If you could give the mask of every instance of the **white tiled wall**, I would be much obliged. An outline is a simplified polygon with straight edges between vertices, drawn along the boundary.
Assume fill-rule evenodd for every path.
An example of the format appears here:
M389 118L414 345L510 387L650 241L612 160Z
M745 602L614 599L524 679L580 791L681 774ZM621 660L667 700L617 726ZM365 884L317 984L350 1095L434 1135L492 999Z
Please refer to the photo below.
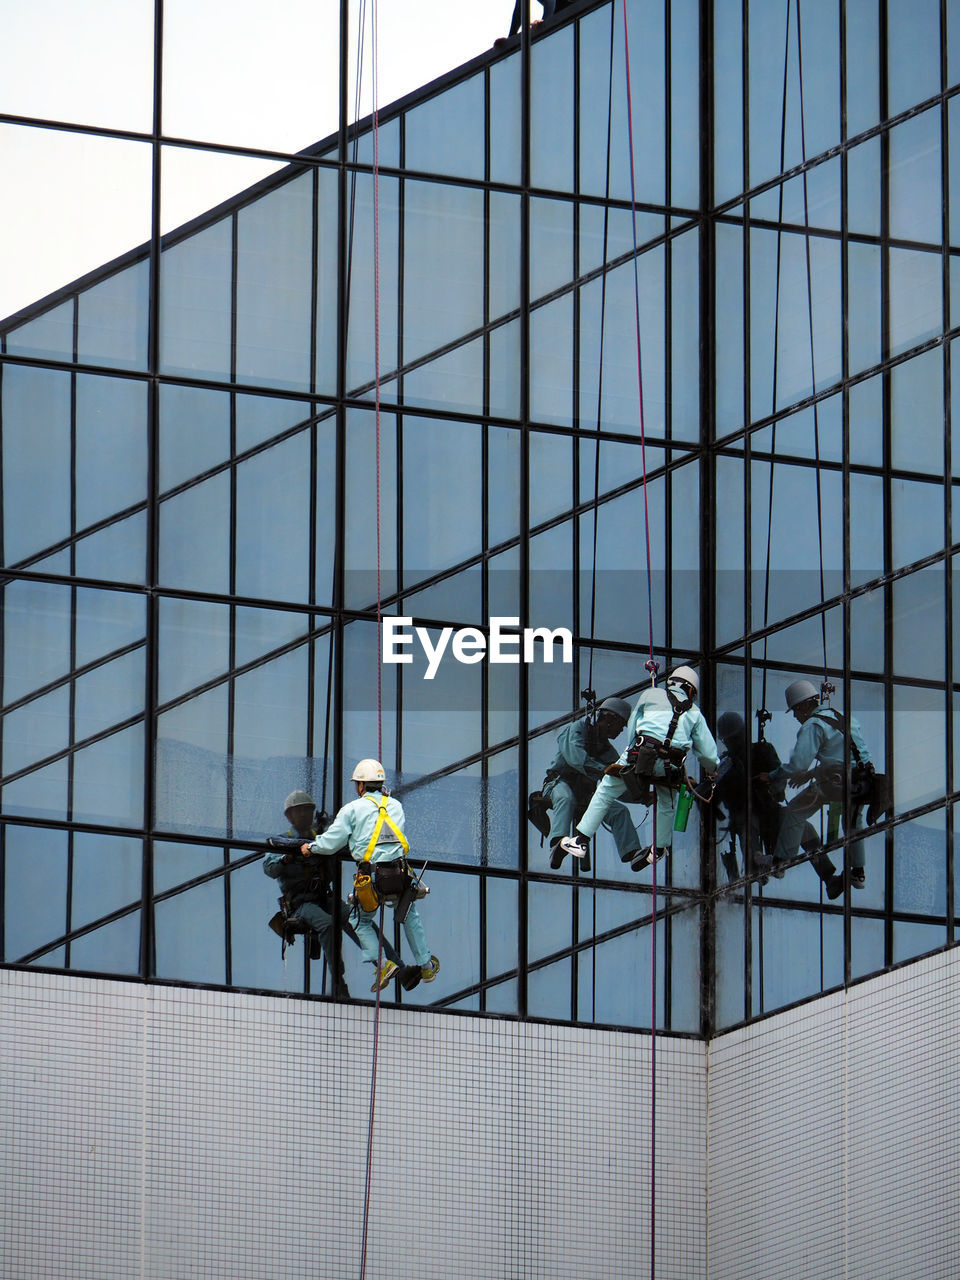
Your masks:
M708 1235L710 1280L958 1280L960 1265L960 952L954 949L712 1041L708 1051Z
M608 1280L651 1275L666 1280L952 1280L960 1276L960 952L954 950L712 1041L656 1040L656 1268L650 1271L650 1042L648 1037L384 1008L381 1018L367 1280ZM6 1280L336 1280L359 1275L373 1021L370 1008L0 971L0 1278Z
M318 1280L359 1276L373 1021L368 1008L2 971L0 977L0 1168L4 1183L0 1252L1 1280L200 1280ZM381 1016L367 1278L371 1280L585 1280L649 1274L650 1134L650 1041L642 1036L490 1021L386 1008ZM694 1280L704 1277L704 1046L692 1040L657 1040L657 1275Z

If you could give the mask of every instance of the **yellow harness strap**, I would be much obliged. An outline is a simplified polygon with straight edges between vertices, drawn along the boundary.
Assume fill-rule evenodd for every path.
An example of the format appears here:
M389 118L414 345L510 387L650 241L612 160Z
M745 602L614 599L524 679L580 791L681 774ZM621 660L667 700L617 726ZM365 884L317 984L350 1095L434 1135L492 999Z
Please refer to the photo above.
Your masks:
M378 809L378 817L372 835L365 852L363 862L370 860L378 842L379 837L384 824L396 835L405 855L409 852L409 844L400 828L390 817L387 811L387 799L381 795L379 800L372 795L366 796Z

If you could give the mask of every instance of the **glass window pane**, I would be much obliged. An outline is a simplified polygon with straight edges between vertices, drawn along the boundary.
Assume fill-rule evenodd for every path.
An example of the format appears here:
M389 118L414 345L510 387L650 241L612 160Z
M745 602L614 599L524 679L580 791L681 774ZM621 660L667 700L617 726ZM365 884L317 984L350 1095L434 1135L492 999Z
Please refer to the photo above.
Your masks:
M879 7L875 0L846 0L845 8L846 28L846 60L847 136L852 137L878 123L880 118L879 94L880 90Z
M166 0L163 18L163 130L169 135L275 150L298 151L336 129L339 50L338 6L284 5L264 24L262 9L250 0L237 0L202 9L186 0ZM251 99L250 84L257 83L256 104Z
M889 88L889 113L894 115L939 92L940 88L940 5L937 0L919 0L907 8L889 0L886 7Z
M142 841L131 837L119 837L98 833L76 832L73 838L71 905L71 929L82 928L105 916L122 909L140 905L142 877Z
M290 439L258 454L238 465L236 471L236 509L244 515L237 521L236 570L236 589L239 594L268 599L305 600L309 593L310 561L310 507L319 495L311 494L310 439L305 431Z
M465 81L454 85L404 114L405 166L410 169L478 179L484 178L484 84L482 75L476 75Z
M240 208L237 220L237 304L236 367L238 382L290 388L309 388L311 372L310 342L312 303L314 178L310 172L283 184L276 191Z
M137 724L121 732L113 734L75 753L73 764L73 791L72 818L79 822L142 827L145 759L143 724Z
M49 549L52 545L70 536L71 506L71 375L58 371L8 365L3 368L2 405L3 543L4 562L9 565Z
M575 80L573 72L574 26L570 25L551 34L550 38L536 41L532 46L530 59L531 95L530 118L531 141L530 146L531 179L533 186L559 190L572 190L574 153L573 138L574 113L573 92Z
M404 361L416 359L481 326L483 319L483 193L471 189L408 181L404 188Z
M378 320L375 307L379 301L380 368L381 376L396 370L398 363L399 233L399 183L393 179L380 176L378 193L379 241L379 262L374 250L374 215L372 178L358 173L355 186L351 182L348 215L350 223L347 267L349 290L347 381L350 391L368 391L376 372L375 332ZM408 184L419 188L427 184ZM379 272L379 289L375 279ZM455 336L463 330L454 330Z
M231 309L233 263L233 218L222 218L211 226L166 246L161 256L160 279L160 368L166 373L202 375L228 380L232 374Z
M226 976L224 880L221 876L211 881L157 902L154 909L154 925L157 978L192 982L225 983ZM156 856L162 859L162 851Z
M404 580L406 584L482 552L482 515L483 489L482 428L471 424L429 419L408 418L403 419L403 530Z
M14 964L30 953L62 937L66 931L66 914L68 875L68 837L66 832L7 824L4 828L4 879L2 903L4 915L4 960ZM50 956L38 958L40 964L51 963Z
M890 274L890 353L895 355L941 332L943 323L942 300L942 258L938 253L904 250L891 248L889 252Z
M895 238L939 244L942 238L941 148L940 143L941 115L939 109L927 111L890 130L890 234Z
M228 460L230 456L230 398L227 393L163 384L159 388L159 483L161 492L165 492Z
M193 590L226 593L229 585L230 557L230 496L229 475L222 473L165 501L160 509L159 577L162 584Z
M490 178L494 181L516 184L520 183L521 136L520 55L516 53L509 57L495 62L490 69Z
M79 375L76 382L76 438L75 488L77 528L82 528L146 500L147 454L147 384L133 380Z
M924 353L909 361L894 367L891 372L891 435L892 463L895 468L942 475L944 466L944 429L943 362L942 351L938 348Z
M149 240L151 225L152 152L148 144L48 128L0 124L0 149L3 155L5 189L17 191L17 200L6 200L0 213L0 317L16 316L24 322L62 301L67 287L88 273L95 273L81 294L80 330L77 339L82 360L142 368L146 357L146 255L140 247ZM37 353L68 360L75 358L72 314L68 323L32 325L26 342ZM17 349L14 334L10 350Z

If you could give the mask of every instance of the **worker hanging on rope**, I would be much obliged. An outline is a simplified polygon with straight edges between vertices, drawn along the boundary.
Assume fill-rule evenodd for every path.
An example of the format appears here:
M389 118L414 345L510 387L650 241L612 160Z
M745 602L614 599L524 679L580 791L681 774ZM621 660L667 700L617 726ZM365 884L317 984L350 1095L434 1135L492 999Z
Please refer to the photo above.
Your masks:
M567 852L561 847L562 839L570 834L571 828L582 816L607 765L617 762L618 753L609 741L622 733L631 714L629 704L620 698L611 697L563 728L557 738L557 752L547 770L541 790L530 795L528 813L529 818L549 840L551 868L558 870ZM631 862L638 851L638 840L629 812L623 804L613 801L605 816L604 823L613 834L621 862ZM589 853L579 863L581 871L590 870ZM591 690L585 690L591 699L596 698Z
M718 819L726 816L731 846L720 856L730 881L740 878L734 841L739 840L743 861L743 876L770 873L779 878L784 875L784 867L776 858L777 844L786 810L782 803L786 782L785 777L775 782L769 779L782 767L776 748L761 736L750 747L749 760L750 778L748 787L748 760L746 727L743 719L737 712L727 711L720 715L717 724L718 735L726 748L720 762L714 798L714 812ZM825 885L829 885L837 870L829 857L822 852L819 836L810 821L804 821L797 841ZM764 721L760 719L761 735Z
M365 960L376 968L372 992L383 988L397 975L408 990L419 981L432 982L440 969L439 959L431 954L415 900L423 891L406 866L408 845L404 831L405 817L401 803L384 789L385 773L381 762L368 758L359 761L352 774L357 797L343 806L323 833L301 847L304 858L319 853L335 853L347 848L355 861L363 865L357 876L365 882L362 891L355 881L355 926ZM394 906L415 960L412 966L401 967L395 959L382 958L378 966L378 935L373 923L384 901Z
M768 774L760 773L760 779L804 789L786 804L774 856L781 861L796 857L803 829L809 817L829 803L827 841L836 839L841 829L846 834L863 828L864 809L872 825L892 804L886 777L875 771L859 722L853 716L845 716L832 707L821 705L821 692L807 679L792 682L785 691L786 704L800 725L790 760ZM845 849L846 882L855 888L865 888L865 853L863 841L858 839ZM845 886L844 874L834 874L827 885L827 896L832 899L840 896ZM825 682L824 695L833 688Z
M611 804L622 796L631 802L650 805L656 795L656 818L655 845L637 851L630 864L637 873L667 854L671 850L678 793L686 778L685 759L692 747L707 775L715 775L719 763L716 743L696 702L699 690L699 675L688 666L678 666L667 678L665 687L652 687L639 694L628 725L628 746L616 764L607 767L582 818L576 825L577 834L561 841L563 851L582 859Z
M336 975L332 982L334 999L350 999L350 994L345 981L342 953L337 957L334 945L333 921L334 901L337 894L338 860L333 854L302 855L301 848L305 840L311 841L330 824L328 815L317 812L314 800L304 790L295 790L284 801L284 812L290 826L285 835L268 838L269 852L264 856L263 871L270 877L279 881L281 892L280 909L269 922L271 928L282 938L284 949L293 943L298 934L304 935L311 959L324 957L331 975ZM349 907L341 901L339 918L344 932L358 947L362 944L349 921ZM386 938L382 940L383 951L388 958L399 964L400 956Z

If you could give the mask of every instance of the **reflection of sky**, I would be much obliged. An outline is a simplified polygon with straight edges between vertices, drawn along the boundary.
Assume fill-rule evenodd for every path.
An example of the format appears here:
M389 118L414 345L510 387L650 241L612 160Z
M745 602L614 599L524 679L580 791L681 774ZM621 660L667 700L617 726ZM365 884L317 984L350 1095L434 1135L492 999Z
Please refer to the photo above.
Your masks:
M337 130L339 0L285 0L269 10L251 0L168 0L164 4L163 133L170 138L290 152L302 149ZM12 313L145 241L150 235L152 149L143 142L0 124L0 160L7 189L19 192L0 212L0 318ZM153 0L98 0L80 7L69 0L48 0L42 5L6 6L0 54L0 113L148 134L152 124ZM377 101L382 107L486 50L509 26L513 0L458 8L453 22L442 0L406 0L379 7ZM268 159L168 147L162 151L162 230L172 229L282 166ZM354 116L358 0L353 0L348 112ZM367 37L359 115L372 110L368 5Z

